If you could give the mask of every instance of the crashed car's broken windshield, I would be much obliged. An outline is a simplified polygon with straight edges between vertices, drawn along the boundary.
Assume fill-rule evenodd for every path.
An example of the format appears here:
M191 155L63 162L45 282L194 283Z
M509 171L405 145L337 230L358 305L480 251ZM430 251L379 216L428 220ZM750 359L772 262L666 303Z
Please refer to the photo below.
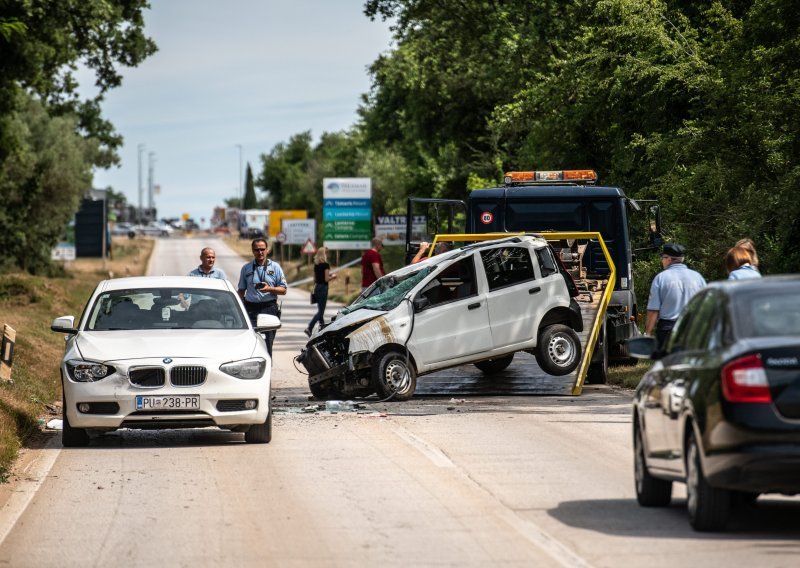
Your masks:
M405 295L423 279L438 267L425 267L425 268L405 274L392 273L381 278L369 288L351 305L341 310L342 315L364 308L384 311L388 311L398 306Z

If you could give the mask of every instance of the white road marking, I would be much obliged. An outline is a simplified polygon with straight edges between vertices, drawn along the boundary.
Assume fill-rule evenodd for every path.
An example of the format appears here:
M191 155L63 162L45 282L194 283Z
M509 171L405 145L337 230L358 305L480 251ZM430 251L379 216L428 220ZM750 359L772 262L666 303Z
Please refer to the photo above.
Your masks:
M59 436L53 436L44 448L36 451L38 455L19 472L19 479L15 485L15 489L0 512L0 545L4 541L23 513L50 471L61 450L59 446L61 440Z

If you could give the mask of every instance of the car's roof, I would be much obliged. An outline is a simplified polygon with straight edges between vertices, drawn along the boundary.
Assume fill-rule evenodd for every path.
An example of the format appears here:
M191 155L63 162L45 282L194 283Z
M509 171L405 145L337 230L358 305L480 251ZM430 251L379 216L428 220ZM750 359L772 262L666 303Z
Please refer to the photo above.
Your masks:
M97 287L104 291L129 289L162 288L203 289L224 290L231 290L230 285L227 281L213 278L206 278L183 276L146 276L142 277L133 277L119 278L102 281Z
M732 295L766 289L773 290L777 290L783 287L795 287L800 285L800 275L787 274L785 275L766 276L761 278L754 278L738 280L721 280L708 283L710 287L718 288Z

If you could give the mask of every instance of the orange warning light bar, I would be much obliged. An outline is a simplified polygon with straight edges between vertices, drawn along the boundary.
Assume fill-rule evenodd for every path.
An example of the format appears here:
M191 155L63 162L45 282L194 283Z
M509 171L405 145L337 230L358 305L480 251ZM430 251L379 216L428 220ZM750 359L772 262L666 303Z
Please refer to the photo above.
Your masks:
M576 182L593 183L597 181L597 173L593 170L557 170L553 171L517 171L507 172L504 177L504 181L505 185L544 182Z

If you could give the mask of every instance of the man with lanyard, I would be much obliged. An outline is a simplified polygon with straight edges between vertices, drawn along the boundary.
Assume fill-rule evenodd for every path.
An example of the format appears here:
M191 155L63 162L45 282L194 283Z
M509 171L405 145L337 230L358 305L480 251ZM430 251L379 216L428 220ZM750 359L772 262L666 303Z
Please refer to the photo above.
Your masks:
M685 248L681 245L676 243L664 244L661 260L663 271L657 274L652 283L647 308L646 334L651 335L655 331L658 351L664 349L672 329L679 314L694 295L706 285L705 279L697 272L688 268L684 263Z
M227 276L222 269L214 267L216 257L215 252L212 248L206 247L201 250L200 256L201 264L187 275L190 276L212 278L226 280Z
M283 272L279 264L268 259L269 248L266 240L262 238L252 240L251 247L255 260L246 264L242 267L238 284L238 291L243 300L249 317L252 323L256 324L258 314L262 313L279 316L279 311L277 303L277 296L287 294L287 283ZM275 331L264 333L269 353L272 356L272 347L275 335Z

